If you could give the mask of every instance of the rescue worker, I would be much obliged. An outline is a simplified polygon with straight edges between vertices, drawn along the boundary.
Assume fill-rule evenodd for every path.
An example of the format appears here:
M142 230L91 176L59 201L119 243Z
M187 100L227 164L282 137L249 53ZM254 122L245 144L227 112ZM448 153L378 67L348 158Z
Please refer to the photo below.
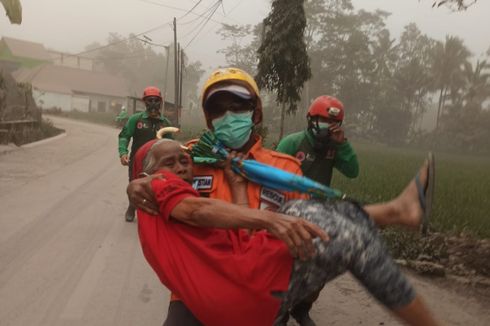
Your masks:
M337 98L323 95L315 99L309 107L307 115L308 126L306 130L291 134L283 138L275 150L296 157L301 163L301 169L304 175L324 185L330 186L334 167L347 177L354 178L358 176L359 170L358 160L353 148L345 137L343 128L341 127L344 117L344 106ZM314 296L310 297L299 303L291 310L291 315L302 325L316 325L308 314L320 293L320 289Z
M254 127L262 121L262 105L257 85L251 76L238 68L225 68L214 71L205 83L202 94L202 105L206 122L208 128L213 131L218 139L231 150L241 154L246 158L255 160L295 174L302 175L299 162L291 156L262 147L262 139L256 132ZM372 219L378 226L391 225L402 225L416 228L421 224L422 204L415 202L398 201L371 205L363 207ZM197 165L193 165L193 186L200 196L232 202L232 193L222 168L211 165ZM250 208L275 211L287 201L294 198L305 199L304 195L274 190L248 181L247 186L248 201L246 205ZM158 215L159 208L155 201L150 178L134 179L129 185L127 190L130 201L139 208L150 214ZM201 325L188 308L173 294L167 316L166 326L181 325Z
M151 186L160 210L158 215L150 215L144 211L138 211L138 230L143 253L163 284L180 295L186 304L205 325L268 326L284 326L283 317L292 305L316 290L320 285L349 270L371 294L394 314L409 325L437 325L430 312L391 257L377 230L360 205L347 201L292 200L281 208L283 214L245 208L249 198L246 180L231 170L232 152L224 169L225 178L231 186L234 205L217 199L201 198L192 186L192 160L177 141L163 139L148 142L135 155L135 166L142 166L137 175L155 175ZM428 181L428 161L418 172L420 182ZM417 193L405 193L405 200L418 201ZM246 229L262 230L250 236ZM412 180L407 187L414 190L416 181ZM181 321L180 325L190 325Z
M357 157L352 146L345 137L343 128L341 127L344 117L344 106L337 98L329 96L320 96L313 101L308 110L307 117L308 125L306 130L289 135L283 138L279 143L276 150L280 152L285 153L297 158L301 163L301 167L303 174L309 178L325 185L330 186L333 170L335 168L347 177L354 178L358 176L359 168Z
M131 116L119 134L118 148L121 165L130 167L128 168L129 182L133 179L131 174L134 154L141 146L150 140L154 139L158 130L161 128L171 126L171 122L161 115L161 111L163 103L161 92L157 87L150 86L144 89L142 100L145 105L146 111L136 113ZM135 208L130 202L125 214L125 221L132 222L135 217ZM131 152L128 152L128 146L132 138ZM172 137L170 135L166 135L167 139Z
M122 128L126 123L129 117L128 114L127 110L125 106L122 106L121 109L120 113L117 115L115 119L116 125L118 128Z
M229 148L254 160L271 165L295 174L301 174L300 167L296 159L290 156L267 149L262 146L262 138L255 132L254 127L262 122L262 105L257 84L249 74L238 68L223 68L213 72L203 86L202 103L207 127L215 132L216 136ZM202 197L207 197L232 202L232 193L224 173L223 169L209 165L193 165L193 185ZM247 206L251 208L271 210L276 210L289 199L306 198L302 194L281 192L252 183L247 184L248 201ZM173 294L172 296L165 326L182 325L200 325L200 323L183 303ZM151 195L145 203L151 205ZM140 201L133 204L139 205ZM186 145L192 146L192 142Z

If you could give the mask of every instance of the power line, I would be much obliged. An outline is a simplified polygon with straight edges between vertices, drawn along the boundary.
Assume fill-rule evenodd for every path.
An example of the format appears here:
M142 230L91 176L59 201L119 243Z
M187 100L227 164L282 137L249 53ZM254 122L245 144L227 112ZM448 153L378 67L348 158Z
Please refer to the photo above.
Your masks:
M201 14L193 12L190 10L177 7L164 4L163 3L150 0L136 0L138 1L150 4L180 11L188 13L192 13L194 15L201 17L205 16L205 13ZM225 16L220 14L222 17L234 20L235 22L240 23L235 19L234 18ZM214 22L222 25L222 22L212 19L210 20ZM182 15L184 16L177 17L178 20L184 17L186 14Z
M202 1L203 0L199 0L193 7L182 16L179 18L183 18L193 11Z
M192 12L203 0L200 0L189 10L172 6L149 0L137 0L139 1L167 8L185 12L185 14L178 19L185 17L186 15L191 13L199 17L188 22L181 23L181 25L189 24L195 21L201 17L207 18L206 25L209 20L222 25L222 22L212 19L212 15L205 17L209 10L209 8L202 14ZM166 26L173 21L169 21L148 30L142 32L122 39L117 41L112 42L105 45L101 46L88 50L83 51L72 55L74 56L80 56L80 55L92 52L116 45L145 34L150 33L154 31L162 28ZM230 12L238 7L238 3ZM210 8L215 7L216 3L212 6ZM217 6L213 13L216 12ZM220 0L217 1L222 3L222 1ZM226 18L231 18L230 16Z
M211 18L217 10L222 2L222 0L217 0L215 4L215 8L214 9L209 15L206 20L202 25L201 27L192 39L185 45L184 49L186 49L196 38L207 24Z
M155 5L163 7L170 9L172 9L180 11L186 12L189 10L181 8L164 4L162 3L149 0L138 0L138 1Z
M118 44L128 41L128 40L136 38L144 34L150 33L154 31L162 28L166 26L172 22L170 21L169 21L150 29L137 34L135 34L117 41L112 42L105 45L88 50L75 54L75 56L92 52L112 46Z
M242 4L243 0L239 0L241 1L238 1L236 5L228 12L228 16L229 15L235 10Z
M216 6L218 5L216 1L212 6L208 7L204 13L205 14L207 14L208 16L204 17L205 19L204 19L197 24L194 28L181 37L182 40L182 38L184 39L188 36L192 34L197 30L198 30L203 23L204 23L206 18L210 17L209 16L209 13L211 13L211 11L215 10ZM202 17L198 17L199 20Z

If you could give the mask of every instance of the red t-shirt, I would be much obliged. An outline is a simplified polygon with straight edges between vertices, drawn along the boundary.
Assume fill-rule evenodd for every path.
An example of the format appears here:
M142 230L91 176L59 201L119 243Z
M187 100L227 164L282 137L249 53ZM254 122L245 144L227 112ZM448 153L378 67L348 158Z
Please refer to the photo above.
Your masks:
M244 230L229 230L213 228L200 228L187 225L170 218L171 212L178 203L188 197L200 196L189 184L171 173L159 171L165 178L152 180L152 187L157 201L160 207L160 216L152 216L140 210L138 214L139 235L144 255L164 285L178 296L201 322L206 325L272 325L278 312L281 300L271 295L272 291L287 292L293 260L284 242L277 239L264 230L250 235Z

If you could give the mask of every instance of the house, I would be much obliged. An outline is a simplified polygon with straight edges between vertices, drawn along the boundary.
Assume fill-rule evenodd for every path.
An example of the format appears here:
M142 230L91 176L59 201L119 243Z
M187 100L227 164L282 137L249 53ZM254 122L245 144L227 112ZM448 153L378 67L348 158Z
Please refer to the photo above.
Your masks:
M23 68L16 71L12 74L16 81L22 83L29 83L32 85L33 95L37 105L42 108L59 108L63 111L70 111L75 110L83 112L109 112L118 113L123 105L127 105L128 85L124 79L110 75L106 73L49 64L45 64L31 69Z
M7 37L3 37L0 41L0 67L10 73L18 83L28 83L32 85L34 99L37 105L42 108L59 108L63 111L69 111L76 110L84 112L111 112L118 113L123 105L127 105L128 85L124 79L101 72L93 71L94 63L92 58L78 56L52 50L48 50L41 44Z
M3 68L10 72L12 72L20 68L32 68L52 62L51 56L49 54L42 44L7 37L3 37L0 41L0 62Z
M58 65L86 70L94 71L95 64L94 59L87 57L79 55L75 55L63 52L52 50L48 50L48 52L54 65Z

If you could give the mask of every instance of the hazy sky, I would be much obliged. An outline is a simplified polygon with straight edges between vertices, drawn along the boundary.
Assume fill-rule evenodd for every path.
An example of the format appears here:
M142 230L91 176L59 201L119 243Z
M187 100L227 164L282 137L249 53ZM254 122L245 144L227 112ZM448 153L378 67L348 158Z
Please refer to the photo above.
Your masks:
M104 44L110 32L116 32L126 37L129 33L140 33L160 26L162 27L145 34L156 43L168 44L174 39L170 23L175 15L178 19L178 30L179 40L192 60L200 60L208 69L224 64L223 56L215 52L226 45L215 33L221 21L230 24L257 24L269 13L269 0L223 0L224 5L217 10L211 21L196 35L203 19L192 13L182 16L199 1L194 0L22 0L23 10L23 25L10 25L1 8L0 25L0 36L6 36L43 43L46 47L61 51L76 53L83 51L84 46L94 41ZM432 0L353 0L356 9L365 9L371 11L379 8L392 13L387 22L393 36L398 36L403 27L410 22L415 22L423 32L434 38L443 40L446 34L456 35L464 39L466 44L475 55L483 54L490 46L490 0L480 0L465 12L452 12L445 8L431 9ZM202 0L193 12L203 13L214 4L217 0Z

